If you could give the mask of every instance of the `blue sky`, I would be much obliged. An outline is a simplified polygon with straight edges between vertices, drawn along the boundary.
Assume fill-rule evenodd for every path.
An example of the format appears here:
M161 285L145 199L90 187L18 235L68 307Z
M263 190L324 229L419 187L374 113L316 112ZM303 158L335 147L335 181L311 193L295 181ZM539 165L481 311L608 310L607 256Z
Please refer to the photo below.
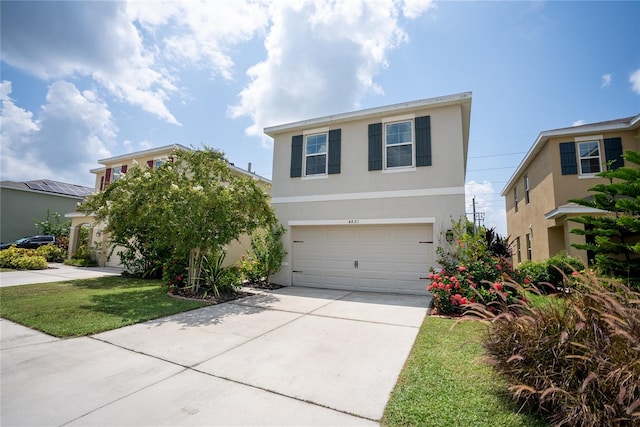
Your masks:
M261 132L264 127L325 115L469 91L473 92L467 178L467 210L474 195L478 211L485 212L485 223L506 235L502 188L541 131L640 114L640 2L445 2L397 0L362 1L294 0L264 1L252 0L160 2L28 1L1 1L1 180L53 179L92 186L94 176L88 172L102 158L174 143L197 147L203 144L224 151L230 161L243 168L251 161L256 172L270 179L272 166L272 141Z

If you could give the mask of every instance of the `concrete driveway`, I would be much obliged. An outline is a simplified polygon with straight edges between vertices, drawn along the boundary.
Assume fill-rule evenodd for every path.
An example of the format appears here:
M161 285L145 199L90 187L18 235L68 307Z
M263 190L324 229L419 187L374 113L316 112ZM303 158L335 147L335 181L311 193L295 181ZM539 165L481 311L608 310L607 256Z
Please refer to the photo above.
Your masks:
M110 267L80 267L70 266L60 263L49 263L47 269L43 270L20 270L0 272L0 287L29 284L55 282L70 280L82 279L116 275L122 275L122 268Z
M87 337L61 340L31 330L5 320L0 320L1 374L1 426L48 425L119 425L377 425L390 394L411 348L426 312L428 297L353 292L292 287L258 294L238 301L212 306Z

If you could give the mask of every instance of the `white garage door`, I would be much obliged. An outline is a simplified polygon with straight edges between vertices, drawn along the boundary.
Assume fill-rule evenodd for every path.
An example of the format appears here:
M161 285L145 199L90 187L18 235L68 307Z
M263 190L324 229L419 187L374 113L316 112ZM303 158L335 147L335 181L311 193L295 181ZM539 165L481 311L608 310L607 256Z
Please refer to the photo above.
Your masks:
M293 227L293 285L343 289L425 294L427 282L424 278L428 275L429 267L434 264L433 235L432 224L408 225L315 226L307 226Z

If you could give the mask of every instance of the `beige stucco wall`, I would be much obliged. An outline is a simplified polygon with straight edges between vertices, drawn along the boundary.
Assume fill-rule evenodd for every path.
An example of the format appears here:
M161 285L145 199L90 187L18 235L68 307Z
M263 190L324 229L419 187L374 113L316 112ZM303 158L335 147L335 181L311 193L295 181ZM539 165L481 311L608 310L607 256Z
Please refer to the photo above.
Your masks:
M608 183L606 179L592 176L570 175L562 175L559 144L563 142L574 142L577 135L566 135L549 138L527 167L521 171L511 186L504 191L507 211L507 230L511 240L520 237L522 244L522 260L526 260L525 236L530 226L533 231L533 260L544 260L559 252L559 248L571 255L586 261L586 252L577 250L570 245L574 243L584 243L584 237L570 233L570 229L582 227L576 222L566 222L566 217L550 220L544 218L545 214L567 203L571 199L582 198L592 194L589 190L593 185ZM640 150L640 142L636 137L638 130L601 132L593 136L601 141L606 138L621 137L623 152L627 150ZM530 204L526 205L524 191L524 174L529 174L530 186ZM514 209L513 192L516 185L519 201L517 214ZM557 226L562 226L563 234L548 229ZM604 148L601 143L601 156L604 164ZM578 135L585 138L590 135ZM561 246L559 240L563 240Z
M465 175L462 114L460 105L438 108L422 108L411 112L416 117L431 115L432 166L409 168L396 171L368 171L368 125L394 115L384 115L329 125L329 129L341 129L341 173L315 178L290 178L291 137L302 133L300 129L276 135L274 142L273 187L272 192L273 202L279 221L288 229L282 241L288 254L279 273L273 276L272 282L287 285L291 285L292 237L289 231L291 223L300 225L300 220L309 225L391 224L422 219L433 224L434 243L437 247L440 233L451 226L451 218L458 219L465 214L464 179Z

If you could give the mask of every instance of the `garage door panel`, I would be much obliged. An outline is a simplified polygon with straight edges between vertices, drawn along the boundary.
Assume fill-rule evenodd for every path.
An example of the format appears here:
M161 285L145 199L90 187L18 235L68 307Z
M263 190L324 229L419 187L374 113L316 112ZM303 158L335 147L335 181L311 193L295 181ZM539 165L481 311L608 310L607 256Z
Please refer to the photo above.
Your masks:
M431 224L407 225L294 227L293 232L294 243L293 256L294 273L293 280L294 285L329 287L345 289L425 293L426 280L420 279L428 274L429 267L433 265L434 255L432 240L433 233Z

